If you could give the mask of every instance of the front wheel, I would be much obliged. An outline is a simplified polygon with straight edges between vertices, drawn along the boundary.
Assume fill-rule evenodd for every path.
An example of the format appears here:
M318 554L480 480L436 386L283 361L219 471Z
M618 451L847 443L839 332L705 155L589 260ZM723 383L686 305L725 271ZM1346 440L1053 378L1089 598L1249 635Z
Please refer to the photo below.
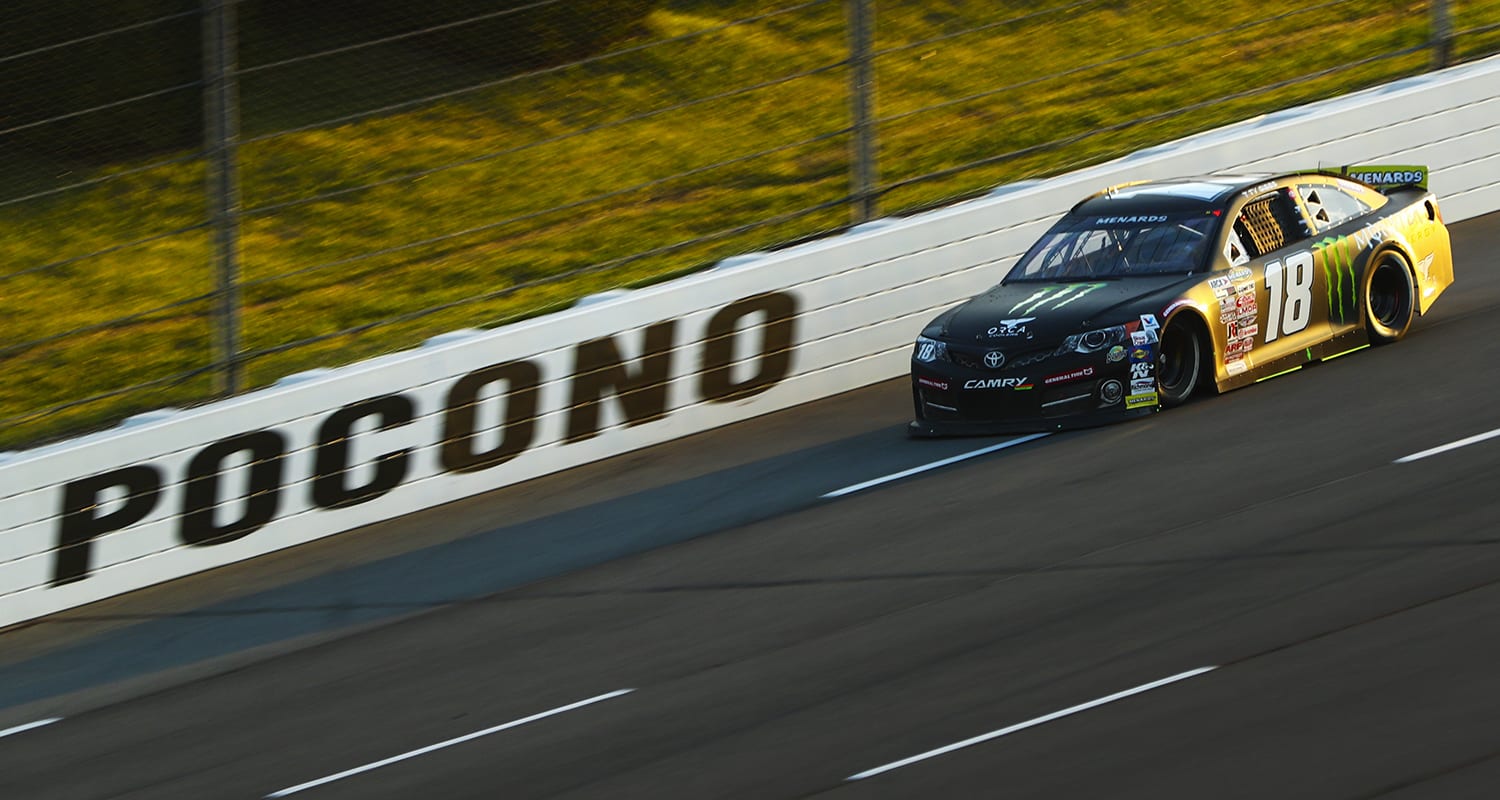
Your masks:
M1372 344L1387 344L1400 340L1407 332L1413 319L1416 293L1411 273L1404 258L1394 251L1386 251L1367 269L1365 278L1364 299L1367 330Z
M1168 408L1178 406L1186 402L1197 389L1202 379L1204 360L1201 338L1189 327L1182 324L1174 324L1165 328L1160 336L1157 377L1159 386L1159 397L1161 405Z

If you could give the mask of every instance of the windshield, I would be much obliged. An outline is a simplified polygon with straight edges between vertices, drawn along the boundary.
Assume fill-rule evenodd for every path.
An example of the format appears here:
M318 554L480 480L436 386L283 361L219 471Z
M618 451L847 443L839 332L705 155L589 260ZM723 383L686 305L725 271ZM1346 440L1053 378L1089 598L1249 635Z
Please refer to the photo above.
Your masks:
M1027 252L1009 274L1006 281L1063 281L1147 275L1188 273L1202 268L1217 232L1220 216L1212 211L1101 217L1096 214L1075 214L1064 217Z

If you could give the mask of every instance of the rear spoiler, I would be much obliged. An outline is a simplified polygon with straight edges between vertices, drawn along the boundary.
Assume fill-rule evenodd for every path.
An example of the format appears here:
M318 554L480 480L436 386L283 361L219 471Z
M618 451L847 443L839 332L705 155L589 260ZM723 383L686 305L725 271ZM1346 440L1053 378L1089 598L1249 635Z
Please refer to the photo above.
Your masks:
M1427 190L1429 171L1425 165L1360 165L1342 167L1339 171L1340 175L1363 183L1384 193L1397 189L1414 187Z

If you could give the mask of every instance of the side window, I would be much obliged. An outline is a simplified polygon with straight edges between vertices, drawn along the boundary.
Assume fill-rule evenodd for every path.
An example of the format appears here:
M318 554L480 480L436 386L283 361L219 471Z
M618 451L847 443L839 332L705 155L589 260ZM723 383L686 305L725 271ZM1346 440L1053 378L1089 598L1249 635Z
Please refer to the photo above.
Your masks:
M1251 257L1245 243L1246 235L1241 231L1242 226L1237 222L1230 232L1225 246L1224 255L1231 267L1240 266L1248 262Z
M1369 212L1372 208L1359 199L1332 186L1316 186L1298 185L1297 191L1317 230L1322 231Z
M1303 219L1285 190L1281 190L1248 203L1241 210L1232 227L1231 242L1236 235L1248 250L1250 257L1258 257L1311 235L1313 231L1307 230Z

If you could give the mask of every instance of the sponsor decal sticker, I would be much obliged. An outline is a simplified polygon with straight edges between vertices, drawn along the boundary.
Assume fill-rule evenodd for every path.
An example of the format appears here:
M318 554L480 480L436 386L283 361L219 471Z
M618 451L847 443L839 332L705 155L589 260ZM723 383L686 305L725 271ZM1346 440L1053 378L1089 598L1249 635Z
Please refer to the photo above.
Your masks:
M1226 371L1230 376L1234 376L1245 373L1248 368L1246 362L1242 359L1237 359L1226 362Z
M1031 295L1012 306L1008 313L1030 314L1052 302L1051 310L1057 310L1082 297L1107 285L1103 283L1081 283L1061 286L1053 286L1041 287Z
M1424 280L1431 280L1430 267L1435 257L1435 253L1430 253L1416 264L1416 269Z
M1115 345L1106 353L1106 361L1109 363L1115 363L1123 360L1126 355L1126 351L1124 347L1120 345Z
M1426 167L1403 165L1363 165L1345 167L1342 174L1371 185L1390 187L1394 186L1411 185L1427 188L1428 173Z
M1096 220L1096 225L1130 224L1135 223L1158 223L1167 221L1167 216L1163 215L1137 215L1135 216L1123 216L1101 217Z
M1036 320L1035 316L1000 320L997 325L990 327L985 334L990 338L1007 338L1023 336L1028 339L1034 338L1026 323Z
M1095 374L1094 367L1090 366L1084 367L1049 376L1043 379L1043 385L1054 385L1091 377Z
M949 387L949 383L945 381L930 378L923 376L918 377L919 384L940 390L947 390Z
M1221 313L1221 322L1225 325L1226 343L1224 355L1226 366L1232 360L1249 351L1253 346L1254 337L1258 333L1257 316L1258 308L1254 285L1249 284L1237 285L1233 299L1233 310L1228 313Z
M1125 405L1127 409L1149 406L1155 406L1158 402L1158 396L1155 387L1154 371L1155 365L1153 347L1134 347L1130 352L1129 375L1131 383L1131 393L1126 396Z
M1155 328L1146 330L1134 331L1130 334L1132 346L1141 347L1158 342L1158 336Z
M1354 301L1355 285L1354 258L1357 254L1347 237L1340 236L1336 238L1329 237L1313 245L1313 251L1321 262L1327 284L1327 298L1330 317L1337 316L1339 323L1345 323L1355 315ZM1346 298L1346 271L1348 285Z
M1372 184L1416 184L1425 180L1424 173L1419 171L1388 171L1386 172L1362 172L1350 173L1355 179Z
M1026 377L1006 377L1008 378L976 379L967 380L963 385L963 389L1011 389L1020 390L1033 388Z
M1229 271L1228 276L1229 279L1236 282L1249 280L1252 276L1252 271L1246 267L1235 267Z
M1209 280L1209 286L1215 290L1227 290L1231 288L1233 282L1226 276L1215 276Z
M1155 314L1142 314L1139 318L1141 328L1147 330L1154 330L1160 327Z
M1247 287L1244 291L1239 292L1235 297L1235 312L1228 318L1242 322L1255 322L1258 311L1258 306L1255 293L1253 288Z

